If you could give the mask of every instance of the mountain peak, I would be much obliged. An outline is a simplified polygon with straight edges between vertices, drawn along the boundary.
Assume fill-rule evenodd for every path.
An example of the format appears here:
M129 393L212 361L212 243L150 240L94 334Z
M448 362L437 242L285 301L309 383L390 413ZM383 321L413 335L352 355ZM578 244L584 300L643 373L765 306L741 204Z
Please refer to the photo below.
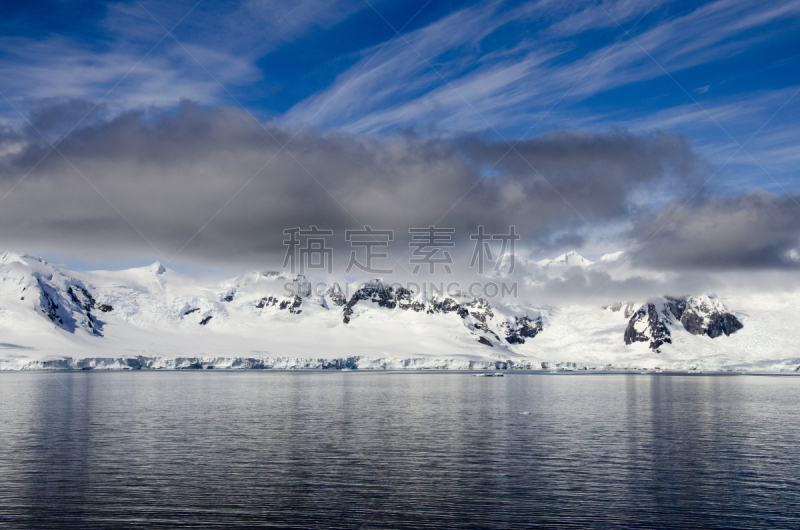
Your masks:
M165 273L167 269L164 266L160 261L157 261L152 264L146 268L147 271L157 275Z
M585 267L593 264L593 262L583 257L575 251L572 250L566 253L549 260L547 259L537 262L541 266L545 267L552 266L574 266Z
M33 256L25 253L14 251L0 251L0 263L4 264L8 263L19 262L25 259L30 259L41 263L46 264L45 260L39 257Z

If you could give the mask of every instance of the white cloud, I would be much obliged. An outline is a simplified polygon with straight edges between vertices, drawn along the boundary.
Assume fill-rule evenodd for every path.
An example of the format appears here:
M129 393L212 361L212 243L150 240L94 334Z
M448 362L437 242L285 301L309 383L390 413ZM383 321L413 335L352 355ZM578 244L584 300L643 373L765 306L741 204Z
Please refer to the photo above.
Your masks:
M364 50L363 58L346 71L327 89L297 104L285 117L286 121L367 133L399 127L418 126L452 131L502 129L532 122L568 92L567 101L575 102L624 85L633 84L663 76L662 66L671 72L714 61L740 52L765 37L745 32L800 13L800 0L765 7L738 0L718 0L684 14L634 31L635 41L618 31L618 43L613 39L579 56L569 41L586 31L617 26L612 17L628 27L653 6L644 2L622 2L607 8L608 14L596 6L578 10L563 8L557 15L562 17L541 33L533 29L514 48L485 51L486 37L504 32L508 23L526 24L534 28L546 13L529 7L503 11L497 2L464 9L423 28L409 33L385 45Z

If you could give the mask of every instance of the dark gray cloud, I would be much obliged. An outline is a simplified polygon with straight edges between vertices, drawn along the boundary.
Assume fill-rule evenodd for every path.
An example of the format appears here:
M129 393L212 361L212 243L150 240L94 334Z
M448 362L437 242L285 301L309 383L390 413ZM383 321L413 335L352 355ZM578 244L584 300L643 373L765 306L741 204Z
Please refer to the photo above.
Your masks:
M100 104L100 105L84 99L62 98L50 98L41 100L37 100L31 103L28 110L28 117L32 130L27 132L34 138L39 134L58 133L65 134L78 125L85 126L96 123L107 116L107 106Z
M719 197L685 203L677 199L653 214L637 219L631 234L639 246L634 255L634 262L657 268L770 268L797 267L800 263L800 196L793 194L776 195L762 190L731 197Z
M645 191L682 188L705 170L684 139L660 133L638 136L622 131L599 134L558 132L519 142L515 151L502 158L509 145L477 137L454 140L427 139L411 135L381 140L355 136L298 131L269 124L262 126L245 113L227 108L203 109L186 102L175 112L132 112L82 127L61 140L56 153L44 142L31 140L23 147L0 156L0 197L16 185L0 208L0 233L6 245L36 252L68 254L89 261L155 255L151 243L163 256L214 264L262 263L267 255L281 255L284 227L315 225L336 230L336 239L343 241L343 230L367 224L398 231L398 245L405 246L408 228L432 224L454 227L464 240L480 223L495 232L515 224L525 243L552 242L555 231L563 241L583 241L570 231L626 218L635 212L634 198ZM39 124L59 124L85 109L68 101L64 110L52 103L34 117Z
M492 164L500 160L495 167L508 179L513 180L521 194L519 198L524 201L531 198L565 198L573 214L577 213L591 221L617 219L634 211L630 200L636 192L645 190L649 195L658 195L667 184L673 194L697 181L708 169L706 164L698 158L684 138L659 132L637 136L621 130L605 134L576 133L557 131L517 143L511 153L506 142L465 141L466 151L477 165ZM550 212L560 223L564 218Z

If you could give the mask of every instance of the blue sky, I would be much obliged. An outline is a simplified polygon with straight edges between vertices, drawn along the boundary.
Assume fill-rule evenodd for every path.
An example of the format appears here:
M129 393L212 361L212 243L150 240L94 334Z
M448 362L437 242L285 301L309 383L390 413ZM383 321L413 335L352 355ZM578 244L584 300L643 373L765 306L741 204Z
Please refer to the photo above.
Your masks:
M323 130L387 136L411 129L422 135L447 136L475 132L501 138L529 137L552 129L597 130L619 127L635 131L657 129L686 135L700 153L720 171L718 190L733 193L758 186L775 192L797 189L800 98L793 97L800 83L800 1L754 2L723 0L704 2L623 1L619 2L326 2L309 0L295 3L261 2L221 3L209 2L4 2L0 63L3 96L27 110L51 98L87 99L112 114L131 108L175 106L184 97L204 105L242 106L262 119ZM11 122L19 118L7 104L2 113Z
M406 1L367 0L274 2L150 1L136 2L5 1L0 30L0 128L22 130L32 120L51 141L139 109L164 126L164 115L178 114L187 99L200 109L241 108L275 130L384 141L406 137L458 142L472 136L503 146L555 132L647 135L659 130L686 141L707 164L704 195L737 197L761 189L783 197L790 208L800 187L797 169L800 150L800 0L755 3L741 0L695 2L647 0L502 2ZM676 196L655 187L632 192L625 200L659 207ZM583 218L583 234L619 233L631 221L622 217L601 228ZM564 224L554 231L574 232L574 225ZM725 205L727 215L736 210L736 201ZM768 202L746 199L768 211ZM4 144L5 155L17 148ZM184 241L196 230L188 226ZM220 205L209 200L209 212ZM220 193L222 205L230 189Z

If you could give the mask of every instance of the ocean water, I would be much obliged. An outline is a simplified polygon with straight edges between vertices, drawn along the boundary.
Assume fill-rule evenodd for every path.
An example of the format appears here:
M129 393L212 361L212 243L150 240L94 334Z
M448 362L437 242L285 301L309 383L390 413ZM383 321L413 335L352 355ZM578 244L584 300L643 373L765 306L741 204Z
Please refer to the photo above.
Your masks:
M566 374L515 374L500 378L477 378L464 373L266 372L183 371L179 372L0 373L0 525L18 527L274 526L346 528L713 527L725 528L800 527L800 377L759 376Z

